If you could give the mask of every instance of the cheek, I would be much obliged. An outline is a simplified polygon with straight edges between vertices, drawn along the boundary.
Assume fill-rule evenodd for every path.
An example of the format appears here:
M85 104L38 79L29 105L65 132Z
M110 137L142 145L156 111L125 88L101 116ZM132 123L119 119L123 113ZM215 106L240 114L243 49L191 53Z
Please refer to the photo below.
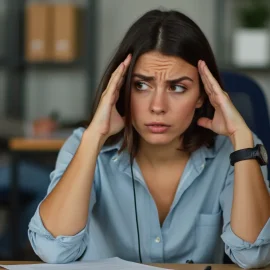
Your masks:
M130 107L132 120L133 122L135 121L136 123L136 119L138 119L140 115L140 113L139 113L142 109L142 108L141 104L139 100L136 96L137 95L131 94L131 109Z
M181 100L177 100L171 101L175 104L172 104L171 108L175 108L174 113L175 111L175 115L181 116L181 118L188 117L189 115L193 116L194 113L196 108L196 100L187 99L183 99Z
M189 101L183 101L179 103L174 107L175 109L173 114L173 118L172 120L177 128L177 130L180 129L183 133L183 130L187 129L191 123L195 112L196 106L196 102L192 101L192 103L189 99Z
M131 114L133 119L138 119L142 114L143 116L142 112L147 108L147 100L146 98L142 98L140 95L136 95L136 92L135 94L131 94Z

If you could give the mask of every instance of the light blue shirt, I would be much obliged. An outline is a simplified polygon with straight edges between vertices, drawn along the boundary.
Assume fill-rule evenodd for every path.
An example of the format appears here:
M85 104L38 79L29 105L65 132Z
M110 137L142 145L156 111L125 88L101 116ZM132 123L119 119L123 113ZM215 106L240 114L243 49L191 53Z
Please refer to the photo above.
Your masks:
M188 260L192 260L196 263L222 263L224 249L231 259L240 266L246 268L264 266L270 263L270 218L254 243L244 241L232 232L230 224L230 219L232 204L234 177L234 167L230 166L229 155L234 150L230 141L226 136L217 136L214 148L203 147L192 153L182 175L170 210L162 226L160 224L157 208L135 159L134 171L142 261L146 263L184 263ZM44 226L41 219L38 208L29 225L29 238L36 254L45 262L58 263L65 263L77 260L92 260L118 256L123 259L138 262L138 244L131 173L127 150L119 154L117 152L121 145L121 141L113 146L104 146L99 155L97 161L90 203L88 223L82 231L73 236L59 236L54 238ZM55 170L51 174L51 182L48 189L48 193L52 190L60 179L74 155L80 143L84 129L80 128L74 131L62 148L58 157ZM267 183L266 166L262 167L265 179ZM260 141L255 135L255 145ZM76 185L76 177L73 184Z

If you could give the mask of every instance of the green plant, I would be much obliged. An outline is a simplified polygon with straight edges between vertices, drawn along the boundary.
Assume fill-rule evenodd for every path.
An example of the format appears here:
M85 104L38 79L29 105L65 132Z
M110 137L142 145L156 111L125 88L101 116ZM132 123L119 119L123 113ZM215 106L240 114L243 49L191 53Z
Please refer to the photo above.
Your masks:
M248 28L262 28L266 27L268 22L270 13L269 11L269 7L266 2L265 0L253 0L247 1L247 0L244 2L248 4L247 5L239 10L239 18L242 26Z

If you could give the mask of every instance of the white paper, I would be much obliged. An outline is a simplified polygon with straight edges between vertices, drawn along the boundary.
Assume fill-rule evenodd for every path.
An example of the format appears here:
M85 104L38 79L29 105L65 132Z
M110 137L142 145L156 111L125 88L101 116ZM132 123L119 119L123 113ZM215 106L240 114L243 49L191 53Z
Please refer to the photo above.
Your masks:
M114 270L150 270L161 269L161 268L150 266L132 262L126 261L116 257L97 261L81 262L77 262L65 264L43 264L45 263L38 264L4 265L0 265L2 267L9 270L65 270L109 270L107 269Z

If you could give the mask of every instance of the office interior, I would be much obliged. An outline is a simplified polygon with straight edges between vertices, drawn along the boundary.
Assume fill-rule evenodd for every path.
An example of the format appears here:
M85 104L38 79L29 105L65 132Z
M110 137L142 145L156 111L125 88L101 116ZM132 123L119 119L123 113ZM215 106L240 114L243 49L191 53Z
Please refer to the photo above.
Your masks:
M241 109L255 126L259 126L265 144L270 151L270 135L265 133L270 129L270 30L270 1L262 1L268 12L264 13L248 0L103 0L0 0L0 119L16 123L23 128L23 133L11 131L8 124L0 126L0 183L8 172L9 182L9 189L0 190L0 240L8 227L12 229L17 226L16 215L22 214L19 208L33 198L24 193L20 194L19 186L14 184L14 173L20 179L20 170L15 171L15 162L36 163L47 171L47 180L49 185L49 174L53 169L60 145L78 126L83 126L88 119L94 102L95 92L102 75L118 44L131 24L145 12L153 8L176 9L190 16L201 28L208 39L216 57L220 71L232 74L241 74L255 82L261 99L254 100L245 93L246 89L240 89L244 96ZM8 260L16 257L22 260L39 260L27 243L21 248L18 244L15 251L10 247L9 252L0 253L0 260ZM31 153L20 147L20 138L34 139L36 137L45 141L41 152L37 149ZM46 153L47 145L45 140L56 139L55 146ZM245 19L244 12L250 12L252 19ZM257 118L257 110L262 110L263 118ZM14 204L14 194L17 196L17 210ZM1 176L1 166L7 168ZM33 171L33 178L27 181L35 181L35 171ZM10 245L16 240L9 239ZM45 124L46 130L42 130ZM16 193L12 193L15 187Z

